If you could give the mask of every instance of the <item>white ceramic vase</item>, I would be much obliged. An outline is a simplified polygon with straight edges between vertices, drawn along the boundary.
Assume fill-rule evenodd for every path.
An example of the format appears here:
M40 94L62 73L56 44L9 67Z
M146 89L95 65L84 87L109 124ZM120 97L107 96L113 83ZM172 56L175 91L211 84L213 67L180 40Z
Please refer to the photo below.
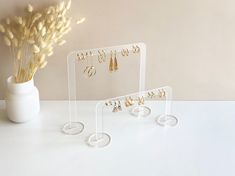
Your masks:
M16 83L14 79L14 77L9 77L7 80L6 102L6 107L7 113L9 120L10 120L17 123L21 123L29 121L37 116L40 110L40 106L39 95L38 89L34 86L34 80L32 79L29 81L22 83Z

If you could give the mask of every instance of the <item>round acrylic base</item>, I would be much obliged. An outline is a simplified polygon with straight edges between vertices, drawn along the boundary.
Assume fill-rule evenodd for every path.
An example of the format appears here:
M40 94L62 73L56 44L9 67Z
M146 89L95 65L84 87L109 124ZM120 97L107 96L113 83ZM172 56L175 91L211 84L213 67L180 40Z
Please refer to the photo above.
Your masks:
M145 117L149 115L150 115L151 111L152 110L148 107L144 106L135 106L137 107L133 107L130 111L130 113L134 116L140 117L138 116L142 117Z
M175 116L171 115L163 114L159 116L156 118L156 120L157 124L161 126L169 126L173 127L177 125L178 124L178 120Z
M65 134L72 135L80 134L83 130L84 128L84 124L80 122L70 122L66 123L63 127L62 130Z
M89 146L94 147L99 147L99 148L107 146L111 142L111 138L108 134L104 133L96 133L92 134L90 137L89 135L88 142L87 140Z

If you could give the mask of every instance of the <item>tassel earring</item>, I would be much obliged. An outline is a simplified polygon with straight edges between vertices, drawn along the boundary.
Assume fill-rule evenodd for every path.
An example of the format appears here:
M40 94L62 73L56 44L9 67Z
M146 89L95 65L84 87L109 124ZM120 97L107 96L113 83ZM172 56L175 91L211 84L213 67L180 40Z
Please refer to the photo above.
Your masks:
M113 71L113 67L114 65L112 56L113 55L112 50L110 55L111 55L110 57L109 70L111 73Z
M115 56L113 65L114 71L118 70L118 66L116 54L116 50L115 52Z

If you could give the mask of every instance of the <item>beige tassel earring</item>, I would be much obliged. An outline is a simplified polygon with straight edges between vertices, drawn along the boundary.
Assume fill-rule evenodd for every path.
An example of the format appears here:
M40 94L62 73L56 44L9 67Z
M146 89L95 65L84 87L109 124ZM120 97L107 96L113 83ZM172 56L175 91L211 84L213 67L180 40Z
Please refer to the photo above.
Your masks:
M113 58L113 53L112 50L110 55L112 55L110 57L109 70L111 73L113 71L113 67L114 65L113 60L112 56Z
M115 52L115 56L113 65L114 71L118 70L118 66L116 54L116 50Z

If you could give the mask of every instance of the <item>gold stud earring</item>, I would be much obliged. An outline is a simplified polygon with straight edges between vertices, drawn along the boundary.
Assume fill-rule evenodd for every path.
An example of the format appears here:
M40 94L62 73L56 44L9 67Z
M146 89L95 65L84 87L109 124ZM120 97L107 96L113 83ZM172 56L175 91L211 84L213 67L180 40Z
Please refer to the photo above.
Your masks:
M106 60L106 54L104 50L102 50L103 60L104 63Z
M109 70L111 73L113 70L113 65L114 67L113 61L113 57L112 59L113 55L112 57L113 53L111 50L110 57Z
M135 53L137 52L137 49L134 45L132 48L134 49L132 50L134 54Z
M115 49L115 54L113 66L114 71L118 70L118 66L116 54L116 50Z
M121 103L119 99L118 104L118 110L121 111L122 111Z
M126 97L125 100L125 106L128 107L133 105L134 103L133 99L130 97Z
M139 53L140 51L140 47L136 45L136 53Z
M112 112L117 112L118 110L117 102L115 102L114 105Z

